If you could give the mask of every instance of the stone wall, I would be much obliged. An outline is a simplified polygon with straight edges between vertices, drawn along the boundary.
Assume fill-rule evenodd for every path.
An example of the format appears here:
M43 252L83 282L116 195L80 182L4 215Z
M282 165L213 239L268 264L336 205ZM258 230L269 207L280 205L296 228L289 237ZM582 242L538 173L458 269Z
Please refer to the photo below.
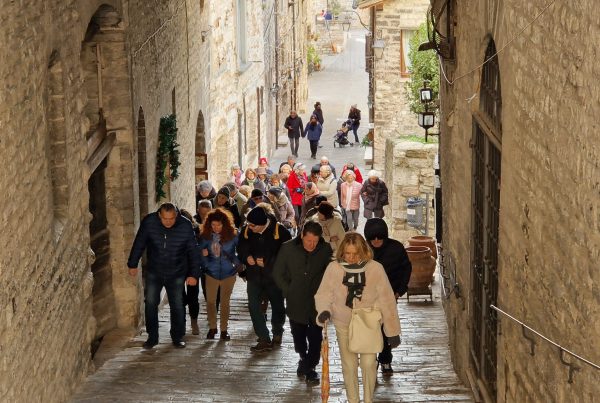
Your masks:
M410 111L405 93L405 85L409 76L402 73L401 67L402 39L403 31L414 30L425 21L426 13L429 4L429 0L396 0L383 2L382 9L376 9L375 16L374 39L384 39L385 45L382 59L375 59L374 89L374 107L375 111L374 124L375 139L374 144L374 153L375 169L384 169L386 143L387 139L405 135L421 134L423 130L417 125L417 116Z
M430 206L435 193L434 184L434 160L438 150L437 144L426 144L396 139L387 139L386 144L385 155L386 155L384 180L388 188L390 196L390 203L385 212L388 219L391 236L406 244L410 237L424 234L416 229L409 226L407 222L407 199L411 197L425 198L429 194L429 208L428 235L434 237L435 231L435 220L434 211Z
M501 152L502 158L499 229L498 306L563 346L596 363L600 363L600 303L598 259L600 255L600 207L598 203L600 174L596 116L600 115L600 105L592 100L599 87L594 78L600 73L597 62L598 49L593 40L600 37L596 2L589 0L574 3L554 3L531 27L520 34L521 29L547 5L546 1L479 1L469 3L457 2L457 61L445 65L448 77L458 77L483 62L485 49L492 37L498 49L516 36L516 40L499 55L502 104ZM480 68L451 86L442 85L442 113L440 155L444 218L443 248L447 258L452 258L461 292L461 298L452 297L445 304L455 367L464 381L477 379L470 360L469 344L472 324L471 265L471 218L473 114L479 109ZM522 335L520 325L500 316L497 351L497 402L549 401L595 401L600 394L597 371L570 357L566 359L582 368L574 374L574 383L568 384L568 368L560 362L557 349L536 338L535 356L529 355L529 343Z

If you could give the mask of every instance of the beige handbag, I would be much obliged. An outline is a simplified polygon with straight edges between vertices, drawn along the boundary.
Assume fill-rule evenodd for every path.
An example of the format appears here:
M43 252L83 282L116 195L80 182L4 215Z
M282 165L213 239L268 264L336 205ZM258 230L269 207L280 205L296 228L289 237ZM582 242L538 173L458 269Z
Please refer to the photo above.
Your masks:
M377 306L369 308L353 308L349 328L349 350L354 353L380 353L383 349L383 337L381 329L382 319L382 315L380 310Z

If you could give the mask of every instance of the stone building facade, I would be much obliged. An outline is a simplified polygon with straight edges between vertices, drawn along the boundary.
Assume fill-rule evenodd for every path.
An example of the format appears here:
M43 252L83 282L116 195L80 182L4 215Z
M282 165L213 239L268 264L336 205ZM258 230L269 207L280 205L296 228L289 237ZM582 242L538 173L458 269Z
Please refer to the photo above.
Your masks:
M409 72L408 47L409 41L420 24L425 23L429 0L362 0L359 5L360 9L370 9L370 19L371 35L368 39L372 44L374 40L383 39L385 46L381 59L376 58L372 50L370 54L371 58L368 64L370 72L370 98L372 102L372 117L374 136L373 148L374 168L381 170L385 169L385 158L386 140L402 136L420 134L424 131L417 125L417 116L410 111L406 95L405 84L410 76ZM362 121L366 123L367 111L365 111Z
M599 13L595 1L568 2L479 0L474 2L449 1L450 12L440 19L441 29L450 28L450 45L457 43L443 65L451 85L442 81L440 155L443 202L443 271L451 292L445 303L453 359L458 373L486 401L511 402L594 402L600 395L600 372L566 353L561 359L578 367L569 383L569 366L561 362L560 349L548 343L514 321L489 307L493 304L560 345L600 365L600 272L597 265L600 254L600 151L596 128L600 105L597 101L599 67L596 39L600 38Z
M269 90L272 80L266 67L273 64L273 2L234 0L215 2L162 1L150 3L142 0L34 1L4 4L2 13L0 62L0 129L4 134L0 153L9 163L0 181L8 196L3 208L2 252L0 256L0 352L0 401L65 401L90 368L90 358L103 336L117 328L135 330L141 321L142 279L127 276L126 261L140 218L158 206L155 196L155 171L160 117L176 114L181 165L179 178L166 185L167 198L182 207L194 210L194 185L203 176L222 185L232 162L254 167L260 155L268 155L275 144L273 100ZM299 69L297 88L306 88L306 70ZM302 49L305 36L299 34L297 48Z

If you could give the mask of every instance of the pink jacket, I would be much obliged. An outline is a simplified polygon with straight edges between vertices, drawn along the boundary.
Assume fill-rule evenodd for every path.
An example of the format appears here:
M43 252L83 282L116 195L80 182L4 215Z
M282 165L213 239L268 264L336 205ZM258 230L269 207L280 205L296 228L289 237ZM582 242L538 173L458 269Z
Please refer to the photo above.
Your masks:
M367 308L376 305L382 311L384 331L387 337L392 337L400 334L400 324L395 296L383 267L380 263L371 260L365 265L366 273L365 285L361 300L355 299L354 308ZM345 305L348 289L342 283L345 271L338 261L333 261L327 267L319 288L315 296L315 304L318 315L324 311L330 311L331 319L335 326L340 326L347 329L350 322L352 310Z
M341 185L341 195L340 204L344 209L349 210L360 210L360 200L361 184L354 180L351 185L345 181ZM349 191L350 193L350 205L348 209L347 205L347 196Z

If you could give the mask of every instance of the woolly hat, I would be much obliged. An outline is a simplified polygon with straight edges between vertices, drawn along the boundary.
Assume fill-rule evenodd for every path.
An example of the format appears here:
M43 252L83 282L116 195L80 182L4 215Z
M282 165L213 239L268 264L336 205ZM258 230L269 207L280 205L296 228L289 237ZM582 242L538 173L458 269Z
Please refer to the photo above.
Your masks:
M276 186L269 188L268 192L278 198L279 198L282 193L282 188Z
M267 171L265 167L258 167L256 170L256 174L259 175L267 175Z
M375 177L379 179L381 175L381 173L379 171L375 170L370 170L367 175L368 178Z
M259 165L262 164L267 164L268 166L268 161L266 157L263 157L259 158Z
M224 186L221 188L220 188L217 194L217 197L220 193L228 198L230 197L230 191L228 187Z
M260 226L267 224L268 218L268 217L265 211L262 207L254 207L248 214L246 218L249 223Z
M251 193L250 198L260 197L264 196L264 194L262 190L258 189L253 189Z
M383 219L379 218L369 218L366 222L364 228L364 234L367 241L370 241L376 238L384 240L389 238L388 232L388 228L386 223Z

